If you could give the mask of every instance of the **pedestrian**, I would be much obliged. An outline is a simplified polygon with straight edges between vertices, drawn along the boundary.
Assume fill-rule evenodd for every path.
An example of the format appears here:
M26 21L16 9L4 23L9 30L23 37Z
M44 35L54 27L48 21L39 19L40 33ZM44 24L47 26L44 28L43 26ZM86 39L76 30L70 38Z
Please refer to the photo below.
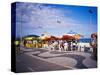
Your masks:
M67 51L68 51L68 43L66 41L64 44L64 50Z
M90 45L92 46L93 50L93 54L95 59L97 60L97 34L92 34L91 37L91 41Z
M64 49L64 43L62 42L61 41L60 46L61 51L65 50Z
M71 42L69 40L68 45L68 50L71 51ZM72 47L72 49L73 49L73 48Z

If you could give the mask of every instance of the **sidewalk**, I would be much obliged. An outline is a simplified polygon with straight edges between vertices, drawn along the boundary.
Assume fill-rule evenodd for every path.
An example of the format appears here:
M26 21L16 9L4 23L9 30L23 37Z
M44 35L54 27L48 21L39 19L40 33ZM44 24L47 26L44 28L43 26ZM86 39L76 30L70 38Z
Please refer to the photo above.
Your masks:
M83 68L81 69L88 68L96 68L97 66L97 61L93 60L91 57L91 53L82 52L74 51L60 52L56 50L54 51L52 51L44 49L31 49L31 50L29 53L28 51L24 54L30 55L28 56L34 57L41 60L48 62L53 63L57 65L63 66L64 67L68 67L74 69L80 69Z
M42 60L37 58L33 57L30 56L25 54L22 54L17 56L16 65L16 72L19 72L17 73L22 72L31 72L44 71L49 71L62 70L69 70L70 68L65 67L58 65L48 62Z

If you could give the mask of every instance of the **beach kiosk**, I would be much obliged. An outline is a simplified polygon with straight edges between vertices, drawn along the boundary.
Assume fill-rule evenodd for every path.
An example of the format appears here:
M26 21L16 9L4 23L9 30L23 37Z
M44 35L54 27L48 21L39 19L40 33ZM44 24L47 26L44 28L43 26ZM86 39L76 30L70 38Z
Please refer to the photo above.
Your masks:
M40 36L34 35L28 35L30 36L25 36L23 39L23 44L25 48L35 48L39 46L37 46L38 38Z

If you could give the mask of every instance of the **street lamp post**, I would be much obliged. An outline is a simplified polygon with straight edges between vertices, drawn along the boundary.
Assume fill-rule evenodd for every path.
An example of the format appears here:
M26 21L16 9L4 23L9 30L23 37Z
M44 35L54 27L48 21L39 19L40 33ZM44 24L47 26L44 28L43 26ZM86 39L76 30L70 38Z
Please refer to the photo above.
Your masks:
M24 14L23 15L23 10L25 9L21 9L21 20L20 31L20 49L21 51L22 41L22 28L23 20L22 19L24 18L22 18Z

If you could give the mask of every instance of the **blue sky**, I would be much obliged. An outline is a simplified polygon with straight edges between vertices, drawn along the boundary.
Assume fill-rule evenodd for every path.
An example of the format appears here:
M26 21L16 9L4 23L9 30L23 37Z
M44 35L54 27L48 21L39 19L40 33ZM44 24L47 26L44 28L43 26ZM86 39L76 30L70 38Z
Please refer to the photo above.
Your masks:
M18 3L20 2L16 3L16 36L19 37L29 35L40 35L44 33L45 32L46 32L51 35L58 36L60 36L66 34L71 31L78 33L84 36L85 37L90 37L91 33L97 32L97 8L95 7L78 6L67 5L63 5L47 4L30 3ZM91 13L88 11L91 10Z

